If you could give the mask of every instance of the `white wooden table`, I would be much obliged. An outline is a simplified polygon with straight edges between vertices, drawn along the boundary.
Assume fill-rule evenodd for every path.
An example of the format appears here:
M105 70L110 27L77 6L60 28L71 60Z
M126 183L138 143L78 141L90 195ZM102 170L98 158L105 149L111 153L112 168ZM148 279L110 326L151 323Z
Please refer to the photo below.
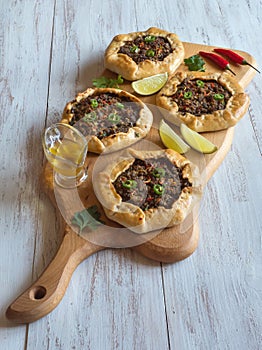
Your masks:
M262 196L261 176L262 172L262 132L261 75L257 74L247 89L251 99L249 111L237 126L231 151L208 184L204 195L200 217L201 229L199 247L193 255L179 263L167 265L151 261L130 250L106 250L90 257L79 266L61 303L51 314L32 324L15 326L5 319L5 311L8 305L38 277L53 257L62 239L53 208L45 195L41 192L40 179L44 158L40 140L41 133L45 126L59 120L65 103L91 84L93 78L99 76L103 70L103 52L114 35L156 26L175 32L184 41L234 48L252 53L262 69L261 21L262 7L260 0L219 1L127 0L88 1L80 0L12 1L0 0L1 23L0 30L0 137L1 149L0 158L1 204L0 215L1 233L0 256L0 350L107 349L177 349L182 350L201 349L262 349L262 220L261 216Z

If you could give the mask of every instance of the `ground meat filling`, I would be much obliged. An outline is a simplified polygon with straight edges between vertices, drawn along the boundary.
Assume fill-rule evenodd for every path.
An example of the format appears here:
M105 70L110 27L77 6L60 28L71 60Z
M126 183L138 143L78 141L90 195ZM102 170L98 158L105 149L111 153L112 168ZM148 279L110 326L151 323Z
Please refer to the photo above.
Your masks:
M126 41L124 45L120 47L118 53L126 54L134 60L138 64L143 61L147 60L156 61L163 61L165 57L167 57L173 51L170 43L167 38L159 36L148 35L146 36L138 36L135 40L131 41Z
M183 114L190 113L196 116L199 116L203 114L210 114L218 110L224 110L228 101L232 94L223 86L214 80L190 80L186 79L178 86L175 94L170 97L178 106L178 111Z
M141 106L137 103L132 101L127 97L123 96L119 96L113 93L103 93L103 94L87 97L78 102L74 101L70 111L74 115L69 124L81 131L84 136L91 135L96 135L99 139L122 132L126 134L131 127L135 126L140 114Z
M113 184L117 193L122 197L122 201L131 203L140 207L144 211L148 210L152 208L157 208L161 206L170 209L175 201L178 199L183 188L192 186L192 184L187 178L183 178L181 169L176 167L167 158L163 157L158 159L149 159L145 160L135 159L134 163L115 180Z

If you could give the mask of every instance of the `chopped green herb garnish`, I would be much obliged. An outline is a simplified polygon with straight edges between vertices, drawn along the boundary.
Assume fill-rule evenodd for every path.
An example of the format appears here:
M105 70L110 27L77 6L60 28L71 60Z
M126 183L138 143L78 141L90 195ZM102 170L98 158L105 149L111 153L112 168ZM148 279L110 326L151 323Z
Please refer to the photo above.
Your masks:
M134 53L138 53L140 50L138 46L137 45L133 45L130 49L130 52Z
M115 113L111 113L109 114L107 119L111 122L116 124L120 121L121 117L121 116Z
M149 205L147 204L144 209L144 211L147 211L149 209Z
M224 99L224 95L222 94L217 93L219 94L214 94L213 97L215 100L223 100Z
M98 107L98 101L95 99L91 99L90 101L91 107L96 108Z
M146 56L149 57L154 57L155 53L153 50L150 49L146 51Z
M159 178L165 176L165 169L161 168L155 168L152 173L153 176L157 178Z
M165 191L164 186L159 184L155 184L153 187L153 191L158 195L162 195Z
M201 80L196 80L196 84L200 87L204 87L205 83Z
M144 41L148 43L148 42L152 42L156 40L156 37L152 35L148 35L150 36L146 36L144 40Z
M122 103L118 102L116 103L116 107L117 107L121 109L125 108L124 107L124 105Z
M137 182L134 180L127 180L124 182L122 182L122 186L125 188L130 189L136 188L137 186Z
M205 61L200 57L201 56L197 54L185 59L184 58L184 63L187 65L189 70L192 71L203 71L204 73L205 69L204 67Z
M184 93L184 98L186 99L190 99L192 96L192 91L188 91Z
M117 79L108 78L104 76L97 78L93 79L93 85L98 88L105 88L109 87L114 88L119 88L119 84L122 84L124 81L120 74L118 75Z
M85 115L82 119L83 121L88 122L92 122L98 119L97 118L96 112L92 111L92 112L85 114Z
M95 230L96 229L102 224L104 224L104 222L100 220L101 214L98 210L98 206L94 205L88 208L83 210L84 211L76 212L74 215L71 221L72 224L79 227L79 234L81 234L84 228L88 227L91 231Z

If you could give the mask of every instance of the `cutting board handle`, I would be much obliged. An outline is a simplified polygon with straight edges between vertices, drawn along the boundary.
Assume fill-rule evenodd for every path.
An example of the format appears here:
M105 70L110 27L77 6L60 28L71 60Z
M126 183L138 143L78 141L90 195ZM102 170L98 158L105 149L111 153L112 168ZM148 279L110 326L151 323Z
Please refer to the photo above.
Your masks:
M39 319L52 311L60 302L64 295L73 273L77 266L86 258L96 252L103 249L103 247L97 246L85 240L69 229L66 228L65 234L61 245L56 255L49 265L37 281L14 301L8 308L6 312L6 317L16 323L30 323Z

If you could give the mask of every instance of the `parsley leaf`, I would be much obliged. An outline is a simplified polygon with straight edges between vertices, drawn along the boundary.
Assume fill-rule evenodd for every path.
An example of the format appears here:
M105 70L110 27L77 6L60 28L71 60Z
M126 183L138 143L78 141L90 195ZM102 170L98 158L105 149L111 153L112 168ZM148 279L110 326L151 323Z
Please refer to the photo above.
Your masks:
M200 55L197 54L185 59L184 58L184 62L188 67L190 71L200 71L204 72L205 70L204 66L205 62L200 56Z
M117 78L118 79L108 78L104 76L97 78L93 79L93 85L98 88L105 88L109 87L114 88L119 88L119 84L122 84L124 81L120 74Z
M97 229L101 224L105 224L104 223L101 219L100 221L101 214L98 210L98 206L94 205L88 208L81 211L75 213L71 221L72 224L79 227L79 234L81 234L84 228L88 227L91 231Z

